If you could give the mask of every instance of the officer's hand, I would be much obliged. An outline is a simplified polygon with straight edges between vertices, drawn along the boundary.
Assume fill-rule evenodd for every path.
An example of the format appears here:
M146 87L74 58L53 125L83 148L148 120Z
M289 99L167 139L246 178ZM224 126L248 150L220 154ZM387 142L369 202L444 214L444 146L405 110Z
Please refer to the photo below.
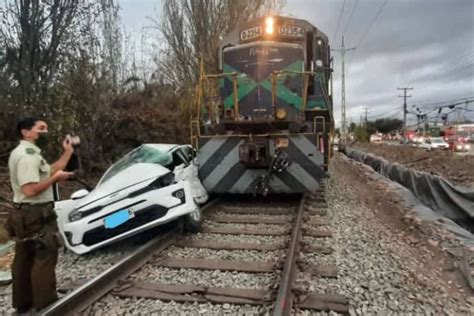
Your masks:
M72 143L71 136L69 135L67 135L65 139L63 141L62 145L65 152L70 152L71 154L74 150Z
M68 179L72 177L75 174L72 172L67 172L60 170L53 174L53 178L57 181L63 181Z

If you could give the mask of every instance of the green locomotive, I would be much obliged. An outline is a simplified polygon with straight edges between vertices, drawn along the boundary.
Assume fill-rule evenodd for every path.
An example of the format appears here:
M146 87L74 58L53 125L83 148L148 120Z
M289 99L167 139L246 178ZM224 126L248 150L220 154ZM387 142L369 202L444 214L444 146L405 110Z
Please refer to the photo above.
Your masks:
M197 157L200 177L207 190L212 193L260 193L265 195L269 193L293 193L314 192L320 185L320 180L326 176L330 155L330 136L334 127L332 107L332 78L330 50L327 36L307 21L279 16L267 17L244 23L222 39L220 47L220 74L206 75L202 73L197 98L197 116L191 123L191 138L198 151Z

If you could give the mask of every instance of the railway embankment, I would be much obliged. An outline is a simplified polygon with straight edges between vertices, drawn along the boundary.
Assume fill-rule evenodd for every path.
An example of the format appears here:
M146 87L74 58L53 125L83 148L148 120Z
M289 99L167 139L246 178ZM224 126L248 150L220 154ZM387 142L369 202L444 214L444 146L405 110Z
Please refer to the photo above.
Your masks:
M439 221L446 226L446 228L457 234L469 244L474 244L474 240L471 233L474 231L474 186L463 186L455 184L441 176L431 173L414 169L398 163L393 163L381 157L353 148L348 147L343 150L347 157L351 158L368 166L384 177L400 185L405 188L419 200L426 208L418 210L417 214L421 217L428 220ZM404 199L409 200L412 196L407 192L402 193L407 197Z

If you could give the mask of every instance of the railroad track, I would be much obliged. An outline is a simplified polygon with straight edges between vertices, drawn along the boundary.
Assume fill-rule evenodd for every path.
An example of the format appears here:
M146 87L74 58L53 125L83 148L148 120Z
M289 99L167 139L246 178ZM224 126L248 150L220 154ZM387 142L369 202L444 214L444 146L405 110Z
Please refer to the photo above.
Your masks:
M329 278L338 277L335 266L306 262L301 258L307 255L324 256L334 251L331 247L318 242L303 242L310 237L312 240L331 239L332 234L325 219L326 202L323 189L312 196L305 196L289 200L259 202L251 201L243 202L215 200L204 208L205 224L199 234L191 235L183 235L179 225L151 240L120 260L110 268L87 282L80 284L72 284L62 288L67 294L41 313L45 315L65 315L82 312L92 312L92 306L106 295L111 295L122 299L131 298L143 298L163 301L209 303L215 304L258 305L266 306L275 315L290 315L293 311L303 310L348 312L348 299L336 293L323 293L309 292L298 286L299 280L307 278ZM162 276L169 271L195 270L216 273L230 272L251 274L259 287L225 286L211 286L204 284L206 280L181 280L177 282L165 282L158 277L156 281L148 272L153 271ZM243 260L239 255L243 252L258 253L259 260ZM258 282L261 274L275 276L271 282ZM213 251L224 252L223 258L207 254ZM205 253L195 258L201 250Z

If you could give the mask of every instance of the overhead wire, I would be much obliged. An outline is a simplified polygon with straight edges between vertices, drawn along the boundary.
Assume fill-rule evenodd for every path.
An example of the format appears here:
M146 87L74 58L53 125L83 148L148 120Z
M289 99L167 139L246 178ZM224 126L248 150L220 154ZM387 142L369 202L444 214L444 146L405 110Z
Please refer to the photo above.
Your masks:
M335 34L334 35L334 42L336 39L336 37L339 30L341 19L342 21L342 16L343 14L346 1L347 0L344 0L343 3L340 13L337 25Z
M359 0L356 0L353 7L352 8L350 15L343 30L343 34L345 34L347 31L349 25L351 21L354 14L356 8L358 4Z
M416 106L419 108L430 108L445 104L449 104L462 101L465 102L467 101L465 100L469 100L474 98L474 95L473 95L471 96L470 96L441 101L425 103L424 102L420 102L420 105Z
M370 119L374 119L384 117L384 118L387 117L396 116L400 115L403 111L403 106L400 106L388 112L375 115L371 115L370 118Z
M368 27L361 37L357 44L355 46L356 48L360 46L360 45L363 41L367 35L377 19L383 10L383 9L388 1L389 0L384 0L384 1L380 7L379 8L376 14L372 20Z

